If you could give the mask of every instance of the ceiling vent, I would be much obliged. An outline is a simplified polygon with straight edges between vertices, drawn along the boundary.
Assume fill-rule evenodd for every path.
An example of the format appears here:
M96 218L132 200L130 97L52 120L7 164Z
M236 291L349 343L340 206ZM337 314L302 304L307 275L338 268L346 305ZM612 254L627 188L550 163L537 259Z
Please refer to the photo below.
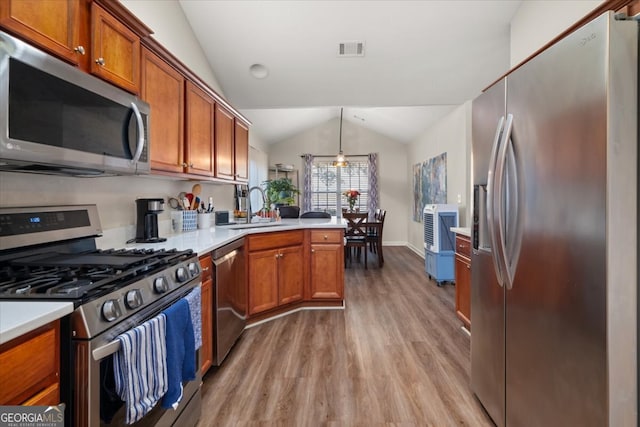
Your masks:
M339 43L338 56L341 57L364 57L364 51L365 43L362 41L344 41Z

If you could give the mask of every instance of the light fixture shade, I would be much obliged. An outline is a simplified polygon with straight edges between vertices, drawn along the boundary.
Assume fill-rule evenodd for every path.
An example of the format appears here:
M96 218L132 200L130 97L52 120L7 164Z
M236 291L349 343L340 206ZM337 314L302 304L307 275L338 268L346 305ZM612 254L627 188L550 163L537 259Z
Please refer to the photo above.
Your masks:
M339 152L337 156L335 161L333 161L333 166L336 167L344 167L348 166L349 162L346 159L343 153L341 144L342 138L342 126L343 112L343 108L341 108L340 124L339 137Z

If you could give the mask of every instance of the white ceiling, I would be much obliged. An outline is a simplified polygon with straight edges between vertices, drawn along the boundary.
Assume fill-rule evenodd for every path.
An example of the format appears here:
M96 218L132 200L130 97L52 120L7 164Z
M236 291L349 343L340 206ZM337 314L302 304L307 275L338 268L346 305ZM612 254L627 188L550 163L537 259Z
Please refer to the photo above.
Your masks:
M340 115L340 107L345 107L344 118L376 131L400 142L408 143L455 107L473 98L509 68L509 24L521 2L508 0L486 1L475 0L423 1L306 0L268 1L179 0L182 8L228 100L253 122L252 132L256 132L267 143L277 142ZM337 54L339 41L365 41L365 57L340 58ZM256 63L265 65L270 73L265 79L255 79L248 69Z

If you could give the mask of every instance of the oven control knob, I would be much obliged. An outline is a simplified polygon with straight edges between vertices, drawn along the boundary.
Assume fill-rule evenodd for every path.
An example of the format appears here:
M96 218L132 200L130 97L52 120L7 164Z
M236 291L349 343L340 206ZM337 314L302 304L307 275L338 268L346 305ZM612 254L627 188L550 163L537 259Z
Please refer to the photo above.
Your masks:
M192 262L188 264L188 269L191 274L192 277L198 275L199 271L198 263Z
M184 282L189 279L189 275L187 269L186 269L183 267L179 267L176 271L176 279L180 282Z
M106 301L102 306L102 314L105 320L111 322L115 320L120 317L122 313L117 300L112 299Z
M166 279L163 275L162 277L159 277L154 280L154 288L157 293L163 293L167 292L169 287Z
M127 292L125 302L126 306L130 309L134 309L141 306L143 302L142 295L140 291L141 290L135 289Z

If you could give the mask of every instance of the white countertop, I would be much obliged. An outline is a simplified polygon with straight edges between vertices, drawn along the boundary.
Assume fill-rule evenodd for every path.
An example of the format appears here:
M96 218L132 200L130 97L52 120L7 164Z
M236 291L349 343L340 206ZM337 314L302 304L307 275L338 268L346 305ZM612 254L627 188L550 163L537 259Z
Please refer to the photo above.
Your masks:
M201 229L162 236L167 238L166 242L154 243L143 243L127 244L122 241L120 246L114 244L114 247L140 248L169 249L175 248L179 250L191 249L198 254L204 254L247 235L267 232L302 229L333 228L346 228L346 222L343 218L332 217L331 219L315 218L281 219L282 221L267 223L238 224L231 226L216 226L209 229Z
M168 240L160 243L148 243L128 244L111 239L108 243L116 248L129 247L163 249L173 249L184 250L191 249L200 255L209 252L246 235L266 232L314 228L346 228L346 222L341 218L332 217L331 219L306 218L302 219L283 219L277 222L268 223L238 224L234 226L216 226L209 229L201 229L164 236ZM0 301L0 344L20 336L48 323L73 312L73 303L65 302L12 301L8 302Z
M50 302L12 301L8 302L4 301L0 301L0 344L2 344L31 331L50 322L69 314L73 311L73 303L69 302Z
M466 227L451 227L450 230L455 233L469 237L471 236L471 233L470 228Z

